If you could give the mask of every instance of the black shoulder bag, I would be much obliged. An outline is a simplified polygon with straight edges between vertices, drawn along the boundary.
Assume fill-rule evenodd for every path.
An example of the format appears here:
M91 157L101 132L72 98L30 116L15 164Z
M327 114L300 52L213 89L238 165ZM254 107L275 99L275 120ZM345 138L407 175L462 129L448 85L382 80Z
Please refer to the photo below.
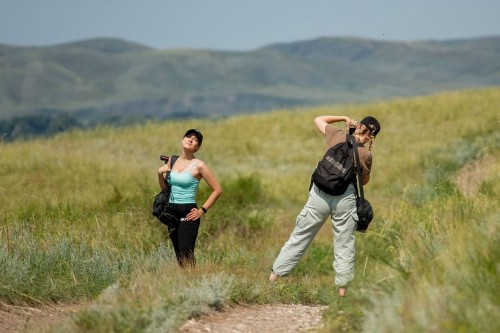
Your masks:
M155 217L159 219L161 223L168 225L171 220L172 216L169 212L169 200L171 192L171 186L168 181L168 176L171 172L169 170L166 175L166 182L167 184L166 188L161 191L156 195L154 199L152 213ZM171 164L170 168L172 169L178 157L179 156L175 155L171 157Z
M361 167L357 145L353 141L355 159L357 168L357 176L358 182L353 184L355 185L357 213L358 217L357 231L362 232L366 232L368 227L371 222L373 218L373 210L371 205L368 200L364 198L364 194L362 182L362 174ZM355 140L352 136L350 140Z

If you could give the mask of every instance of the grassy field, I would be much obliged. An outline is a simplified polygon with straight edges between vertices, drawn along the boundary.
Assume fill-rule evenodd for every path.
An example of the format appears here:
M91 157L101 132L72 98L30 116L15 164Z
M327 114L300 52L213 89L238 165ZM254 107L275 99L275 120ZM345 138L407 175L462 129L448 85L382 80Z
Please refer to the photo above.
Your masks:
M428 97L396 100L365 105L286 110L214 120L196 120L147 124L118 129L106 128L66 133L53 138L0 145L0 306L87 302L88 306L65 324L50 331L93 332L153 332L174 330L187 318L234 303L283 303L328 304L324 331L407 332L498 332L499 299L500 143L499 118L500 88L446 93ZM356 276L347 298L338 299L333 281L332 258L332 233L329 220L292 274L272 285L266 282L273 261L294 226L295 217L305 203L311 172L324 151L322 137L313 124L314 117L322 114L348 115L357 120L369 114L379 119L383 128L375 143L372 178L365 191L375 210L375 219L367 234L357 234ZM152 199L159 190L156 177L160 154L179 154L181 136L190 127L199 128L206 136L198 157L207 162L223 186L224 194L203 220L197 245L197 268L190 270L179 270L165 229L151 214ZM202 182L199 203L209 194L206 184Z

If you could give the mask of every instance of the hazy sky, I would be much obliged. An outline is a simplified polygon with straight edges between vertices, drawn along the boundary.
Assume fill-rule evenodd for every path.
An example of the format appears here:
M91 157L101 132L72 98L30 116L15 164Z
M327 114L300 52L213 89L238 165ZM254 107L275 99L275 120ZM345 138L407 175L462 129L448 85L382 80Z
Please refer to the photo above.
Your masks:
M184 48L198 48L224 50L251 50L271 43L296 41L328 36L346 36L390 40L415 40L434 39L439 40L500 35L500 0L197 0L0 0L0 43L16 45L47 45L98 37L117 37L161 49Z

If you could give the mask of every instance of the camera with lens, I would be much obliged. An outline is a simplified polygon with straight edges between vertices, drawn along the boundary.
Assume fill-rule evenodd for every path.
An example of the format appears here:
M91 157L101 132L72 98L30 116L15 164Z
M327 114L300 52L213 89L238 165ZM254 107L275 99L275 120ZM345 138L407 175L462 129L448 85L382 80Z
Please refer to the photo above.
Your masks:
M164 161L166 165L167 162L168 164L169 159L169 156L164 155L160 155L160 160Z

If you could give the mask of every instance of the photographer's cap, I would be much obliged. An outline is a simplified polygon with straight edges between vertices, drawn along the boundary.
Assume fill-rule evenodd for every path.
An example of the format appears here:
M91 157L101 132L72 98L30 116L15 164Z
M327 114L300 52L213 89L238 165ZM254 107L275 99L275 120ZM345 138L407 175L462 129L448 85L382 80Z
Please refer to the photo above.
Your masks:
M380 131L381 127L379 122L378 121L378 120L371 116L367 116L361 120L360 123L367 127L371 132L373 136L376 136Z
M195 129L190 129L185 133L184 137L185 137L193 135L197 138L199 146L201 146L203 140L203 136L199 130Z

